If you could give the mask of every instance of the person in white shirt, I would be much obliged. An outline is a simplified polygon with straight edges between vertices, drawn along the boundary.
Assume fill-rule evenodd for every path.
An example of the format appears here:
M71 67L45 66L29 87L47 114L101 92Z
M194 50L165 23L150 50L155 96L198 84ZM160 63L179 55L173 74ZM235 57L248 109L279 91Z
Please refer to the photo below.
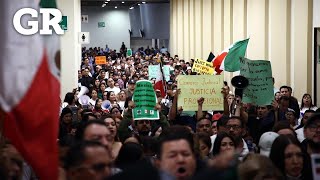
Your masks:
M120 92L120 88L114 86L115 83L113 79L111 78L109 78L107 82L108 87L107 87L105 91L113 91L116 95Z
M98 98L98 94L96 90L94 88L91 92L91 99L89 101L90 104L93 108L95 105L96 101Z

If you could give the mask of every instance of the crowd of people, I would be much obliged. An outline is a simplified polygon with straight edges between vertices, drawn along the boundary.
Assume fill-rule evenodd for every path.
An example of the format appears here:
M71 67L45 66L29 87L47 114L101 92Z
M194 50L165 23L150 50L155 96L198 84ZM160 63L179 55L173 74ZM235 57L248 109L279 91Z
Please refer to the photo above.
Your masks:
M177 86L177 76L182 75L197 75L192 69L194 59L186 61L176 55L172 57L169 52L156 48L140 48L131 56L127 56L125 45L123 43L118 54L116 50L97 48L82 49L82 63L78 74L80 86L67 93L61 107L58 142L60 149L61 179L169 179L230 179L253 180L264 179L287 180L312 180L311 155L320 153L320 110L314 105L310 94L304 94L300 102L293 95L293 90L290 86L284 85L275 90L275 95L271 105L260 106L242 103L240 95L231 92L227 81L221 89L224 100L224 111L203 111L202 107L205 99L200 97L197 102L198 110L194 112L186 111L177 104L180 92ZM160 120L133 120L132 111L136 104L132 100L136 82L145 79L155 83L155 79L149 79L148 72L148 65L171 65L170 80L165 83L166 96L162 97L159 89L154 89L158 100L155 109L160 111ZM2 151L0 166L6 166L11 178L37 179L31 169L19 156L17 151L8 141ZM95 56L106 56L107 63L102 65L95 64ZM86 95L90 97L89 101L85 104L81 98Z

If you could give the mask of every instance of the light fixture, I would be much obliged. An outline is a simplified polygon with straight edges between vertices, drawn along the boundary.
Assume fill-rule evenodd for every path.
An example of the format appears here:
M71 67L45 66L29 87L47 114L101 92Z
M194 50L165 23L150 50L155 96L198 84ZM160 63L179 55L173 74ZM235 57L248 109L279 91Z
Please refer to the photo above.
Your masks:
M106 5L107 4L102 4L102 7L105 7Z
M117 6L114 7L117 9Z
M145 4L147 2L143 1L142 4Z
M105 2L105 4L108 4L108 2Z
M126 2L122 1L122 5L123 4Z
M133 7L128 8L131 10L135 8Z
M111 0L106 0L109 1Z
M140 6L140 3L138 3L138 6Z

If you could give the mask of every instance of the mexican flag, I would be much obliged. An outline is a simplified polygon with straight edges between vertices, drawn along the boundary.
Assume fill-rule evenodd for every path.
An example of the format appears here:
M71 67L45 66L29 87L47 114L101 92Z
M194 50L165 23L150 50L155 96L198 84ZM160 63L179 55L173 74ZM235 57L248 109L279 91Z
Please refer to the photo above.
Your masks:
M218 55L213 62L214 67L218 67L220 68L216 68L217 73L220 69L220 74L222 69L223 70L228 72L232 72L239 71L240 69L240 58L245 56L246 51L249 40L249 37L248 39L244 39L246 40L239 41L233 44Z
M19 34L14 28L12 21L14 15L19 9L27 7L29 8L38 9L39 5L36 1L24 0L12 0L8 1L3 1L0 7L0 11L2 14L2 19L0 22L0 34L2 41L0 45L1 58L0 75L0 107L4 115L2 119L3 131L3 135L9 139L35 171L36 175L41 179L52 180L58 180L58 152L57 143L59 112L60 101L59 97L60 91L59 74L59 70L56 64L60 61L59 48L59 40L56 36L44 37L38 34L27 36ZM21 24L26 26L28 18L21 18Z
M164 98L166 94L165 89L165 85L164 78L161 66L162 65L158 64L157 73L157 75L154 87L155 90L160 90L161 94L161 98L162 97Z

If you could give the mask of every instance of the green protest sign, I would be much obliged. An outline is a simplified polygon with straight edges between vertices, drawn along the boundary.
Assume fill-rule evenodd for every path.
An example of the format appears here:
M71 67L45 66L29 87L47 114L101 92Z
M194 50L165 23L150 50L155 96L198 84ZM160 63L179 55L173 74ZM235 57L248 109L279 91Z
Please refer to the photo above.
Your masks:
M132 56L132 50L131 49L127 49L127 57Z
M158 65L149 65L148 68L148 77L150 81L153 77L154 78L156 79L159 73L157 72L160 71L160 66Z
M170 65L164 65L163 68L163 73L166 81L169 81L170 79Z
M158 120L159 118L159 113L155 108L157 102L157 98L151 82L147 80L140 80L138 81L137 81L133 96L133 102L135 103L135 107L133 110L133 119L136 120Z
M241 58L240 61L240 75L242 75L247 78L248 78L249 82L249 85L244 89L243 93L243 97L242 101L245 103L252 103L256 105L270 105L273 99L274 99L273 88L272 73L270 61L264 60L252 60L245 58Z

